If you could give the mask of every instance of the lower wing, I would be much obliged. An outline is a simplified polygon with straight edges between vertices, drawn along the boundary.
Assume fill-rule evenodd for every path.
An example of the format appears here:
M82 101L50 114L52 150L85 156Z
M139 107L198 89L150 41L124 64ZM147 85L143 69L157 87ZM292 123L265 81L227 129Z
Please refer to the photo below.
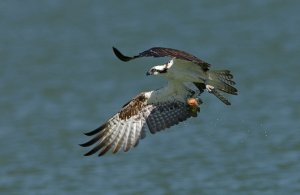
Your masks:
M80 145L84 147L95 146L90 151L85 154L86 157L99 151L99 156L104 155L107 151L112 150L113 154L117 152L122 148L125 152L138 145L139 140L145 137L145 130L147 125L151 133L155 133L162 130L170 127L191 117L195 117L200 110L198 106L196 109L185 102L177 101L171 101L154 104L149 104L138 106L140 104L136 102L141 99L140 96L144 94L140 94L123 107L121 111L116 114L100 127L90 132L86 133L87 136L92 136L94 137L87 142ZM127 114L125 118L124 111Z

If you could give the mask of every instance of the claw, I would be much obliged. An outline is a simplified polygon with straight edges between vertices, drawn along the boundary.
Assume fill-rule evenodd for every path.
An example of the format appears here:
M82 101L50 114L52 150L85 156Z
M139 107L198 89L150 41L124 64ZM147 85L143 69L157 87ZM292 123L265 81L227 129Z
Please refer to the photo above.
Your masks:
M200 102L198 98L188 98L187 101L188 106L189 104L190 110L191 112L193 117L196 117L197 116L197 112L201 112L200 111L199 103L200 104L202 103L201 99Z
M211 92L214 88L214 86L210 85L207 84L206 86L206 90L209 92Z

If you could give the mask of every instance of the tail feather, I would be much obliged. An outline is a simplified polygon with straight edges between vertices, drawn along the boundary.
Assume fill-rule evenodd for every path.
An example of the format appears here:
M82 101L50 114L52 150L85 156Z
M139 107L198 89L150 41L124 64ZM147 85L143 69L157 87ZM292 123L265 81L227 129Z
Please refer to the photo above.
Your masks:
M209 84L213 86L217 89L229 94L236 95L237 95L237 89L231 85L235 85L235 82L231 79L233 79L233 75L231 74L229 70L216 70L212 71L212 70L208 72L209 76L209 80L207 82L207 84Z
M224 104L228 105L232 105L231 104L224 96L220 94L217 90L213 89L213 91L212 89L210 93L214 94L217 98L221 100Z
M211 71L210 75L211 74L212 74L216 76L218 80L226 83L230 85L235 85L235 82L231 79L233 79L233 75L231 74L229 70L222 70L218 71Z
M213 81L209 81L206 83L215 87L215 88L226 93L234 95L237 95L237 89L234 87L225 83L226 82Z

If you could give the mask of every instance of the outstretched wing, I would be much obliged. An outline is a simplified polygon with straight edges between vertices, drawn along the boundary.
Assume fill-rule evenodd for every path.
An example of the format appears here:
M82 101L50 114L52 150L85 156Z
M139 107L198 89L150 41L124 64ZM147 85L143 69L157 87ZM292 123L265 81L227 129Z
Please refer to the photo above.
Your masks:
M123 55L119 50L114 47L113 46L113 50L116 56L121 60L126 62L137 58L144 57L166 57L166 56L170 57L184 60L193 62L194 63L199 65L205 71L209 70L210 64L190 54L180 50L169 48L158 47L154 47L145 51L142 52L137 55L132 57Z
M162 130L170 127L192 116L195 117L200 110L201 109L194 110L184 102L177 101L167 102L163 102L155 104L147 104L143 92L123 107L121 111L116 114L100 127L86 134L88 136L94 136L90 141L80 145L84 147L95 145L85 156L91 155L99 151L99 156L103 155L111 149L113 153L115 153L122 149L126 152L137 145L140 139L144 138L147 125L151 133L155 133Z

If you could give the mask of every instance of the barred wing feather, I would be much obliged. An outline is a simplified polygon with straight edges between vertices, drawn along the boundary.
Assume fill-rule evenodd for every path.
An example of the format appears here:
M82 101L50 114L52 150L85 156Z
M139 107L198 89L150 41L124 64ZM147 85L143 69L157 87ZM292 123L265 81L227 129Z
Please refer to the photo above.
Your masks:
M183 121L192 116L196 116L195 114L186 103L178 101L167 102L163 102L155 104L145 104L144 98L142 97L142 93L123 107L121 111L116 114L100 127L85 134L89 136L93 136L93 138L85 143L80 145L84 147L95 146L84 155L88 156L99 152L99 156L101 156L111 149L114 154L122 149L126 152L138 145L139 140L145 138L145 131L147 126L151 133L155 133L162 130L170 127Z

